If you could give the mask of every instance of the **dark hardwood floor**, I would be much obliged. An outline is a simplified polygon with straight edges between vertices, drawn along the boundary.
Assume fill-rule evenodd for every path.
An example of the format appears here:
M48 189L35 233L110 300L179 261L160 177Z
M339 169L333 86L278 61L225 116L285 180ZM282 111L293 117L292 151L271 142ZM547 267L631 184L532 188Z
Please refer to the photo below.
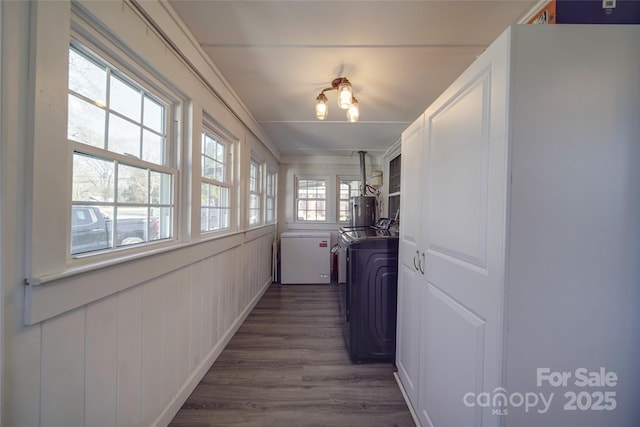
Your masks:
M273 285L267 291L173 420L171 427L230 426L415 426L393 374L393 364L355 364L350 362L344 343L339 322L336 285Z

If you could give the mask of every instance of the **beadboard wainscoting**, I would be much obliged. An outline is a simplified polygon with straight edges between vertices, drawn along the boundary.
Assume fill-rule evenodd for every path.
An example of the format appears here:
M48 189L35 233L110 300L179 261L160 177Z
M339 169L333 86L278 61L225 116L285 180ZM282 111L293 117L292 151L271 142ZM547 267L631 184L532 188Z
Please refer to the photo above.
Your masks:
M221 252L33 326L40 329L42 346L40 379L41 383L41 424L50 426L111 425L144 426L167 425L271 283L271 254L273 233L268 226L258 237Z

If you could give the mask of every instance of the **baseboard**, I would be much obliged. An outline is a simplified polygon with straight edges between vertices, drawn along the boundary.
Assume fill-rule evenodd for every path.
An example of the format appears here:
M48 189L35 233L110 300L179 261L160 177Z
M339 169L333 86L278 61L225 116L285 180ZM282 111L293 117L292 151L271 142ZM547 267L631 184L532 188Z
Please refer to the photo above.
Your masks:
M407 394L397 373L398 372L394 372L393 374L396 381L401 391L403 397L405 401L410 412L416 427L420 427L421 425L409 399Z
M232 325L196 368L178 391L175 397L170 401L162 412L158 417L151 425L154 427L164 427L168 426L184 403L217 359L222 351L233 337L239 328L272 283L271 277L251 301Z

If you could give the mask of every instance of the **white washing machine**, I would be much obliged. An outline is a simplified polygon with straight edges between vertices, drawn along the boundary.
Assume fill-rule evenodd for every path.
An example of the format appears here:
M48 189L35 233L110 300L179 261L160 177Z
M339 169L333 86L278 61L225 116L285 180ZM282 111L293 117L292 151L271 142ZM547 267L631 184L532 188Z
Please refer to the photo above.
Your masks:
M280 283L285 284L330 284L330 232L286 232L281 234L280 238L281 246L281 268Z

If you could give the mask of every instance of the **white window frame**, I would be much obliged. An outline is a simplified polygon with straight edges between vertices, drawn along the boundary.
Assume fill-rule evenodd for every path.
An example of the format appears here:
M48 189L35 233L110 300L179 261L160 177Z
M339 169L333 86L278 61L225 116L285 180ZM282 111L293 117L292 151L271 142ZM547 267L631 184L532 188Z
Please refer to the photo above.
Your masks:
M107 98L101 106L98 101L88 98L68 88L69 98L86 105L95 102L94 110L104 112L102 147L83 142L78 139L68 139L75 169L76 160L99 163L111 168L114 175L112 197L105 200L93 200L81 197L76 199L76 178L72 178L72 203L73 209L92 206L107 214L111 228L106 242L101 241L97 246L90 244L88 249L81 250L80 244L73 253L73 239L68 239L67 252L72 259L79 259L129 249L131 244L139 251L145 251L144 247L164 241L175 240L177 206L176 201L176 182L179 176L173 152L177 151L177 141L171 138L171 125L174 112L172 101L162 94L167 90L151 86L147 81L129 71L123 71L126 65L120 65L113 58L104 56L88 46L86 42L73 37L68 49L105 69L105 95L109 95L111 88L108 83L116 79L140 94L141 99L147 99L164 109L159 130L146 127L143 117L144 105L140 103L139 118L131 120L120 112L111 108ZM108 134L110 128L109 121L113 119L121 121L138 130L137 149L132 153L121 153L111 150L108 145L111 140ZM135 171L141 177L146 176L146 186L139 191L147 192L146 201L134 201L120 198L119 184L123 183L120 172L128 170ZM144 160L144 134L151 134L163 141L160 157L157 162ZM121 219L121 211L125 215L138 215L123 221L142 222L142 226L132 230L127 229ZM153 177L158 179L159 193L154 196L151 192ZM73 236L70 226L68 236Z
M397 153L397 154L387 161L387 171L388 169L387 178L387 187L388 191L387 198L387 217L393 219L396 213L391 211L390 201L392 197L397 197L398 201L398 210L399 208L399 202L401 195L401 188L397 191L391 192L391 162L398 158L400 162L400 170L402 167L402 162L401 153Z
M350 204L350 198L354 196L354 194L350 193L349 197L346 201L349 207L347 210L347 216L346 220L341 220L341 204L345 199L341 199L341 185L343 181L357 181L359 184L359 186L362 185L361 181L361 177L355 176L338 175L336 181L336 200L337 204L336 209L336 222L341 223L346 223L350 222L351 211ZM361 189L359 187L356 189L351 189L352 192L356 190L359 196Z
M264 162L260 162L256 157L252 156L247 170L248 176L248 189L247 222L249 227L256 227L264 224ZM258 201L258 208L252 207L252 201ZM254 177L251 169L255 169L257 176ZM256 219L252 221L254 214Z
M277 222L277 205L276 207L277 199L277 173L271 167L267 167L266 179L265 188L265 224L272 224Z
M329 187L330 179L326 176L319 176L297 175L294 178L294 221L300 223L328 223L330 218L329 201L330 192ZM314 220L300 219L299 212L299 202L303 200L319 202L317 201L324 201L324 220L320 220L316 219ZM324 199L314 198L300 198L299 195L300 181L323 181L325 185L325 195ZM318 213L318 210L314 211Z
M224 146L223 179L222 180L206 177L204 167L204 146L201 146L200 155L202 169L200 175L201 192L200 217L201 218L200 231L201 235L206 236L226 233L236 229L235 213L236 207L235 201L236 195L236 186L234 180L234 159L236 143L211 124L210 120L205 120L202 129L200 142L204 144L204 135L207 135L218 143ZM203 219L202 211L205 209L202 203L202 189L205 185L216 186L220 188L226 188L229 193L228 210L228 226L223 228L215 229L203 229L202 223ZM216 207L208 206L206 208L214 209ZM220 159L211 159L216 162Z
M26 255L25 274L27 285L37 285L118 264L124 261L143 258L148 254L170 249L178 244L182 196L178 191L182 170L178 161L181 145L178 129L182 119L184 101L179 91L149 67L138 61L131 47L95 25L82 9L72 5L66 10L55 4L39 3L33 7L38 28L33 30L33 61L42 72L35 72L30 95L29 142L31 146L26 166L33 174L26 188L26 201L27 216L25 224ZM71 256L72 170L73 154L77 146L67 138L69 48L71 43L81 43L112 66L167 103L172 113L167 119L167 162L164 171L173 174L172 190L174 209L172 223L173 237L148 245L133 245L89 255ZM87 154L102 157L104 149L83 144L81 151ZM138 160L114 152L122 163L138 165Z
M99 208L112 210L112 227L117 227L117 210L146 209L146 215L143 220L146 224L146 231L142 236L129 237L115 233L108 249L72 254L71 232L71 220L67 226L67 245L68 263L89 258L98 258L102 259L117 256L120 251L135 252L148 251L150 246L161 242L165 243L177 240L178 188L176 184L179 178L176 154L179 150L179 141L174 136L172 125L175 114L174 104L175 94L171 94L171 89L157 81L150 71L133 70L140 66L106 54L78 34L73 33L69 49L106 68L108 78L112 75L164 107L165 111L163 119L164 143L161 164L140 159L141 153L117 153L107 148L110 116L121 117L117 111L111 110L110 105L99 106L105 113L105 147L98 147L74 140L68 139L72 159L88 156L100 160L114 163L115 183L117 188L118 172L122 167L133 167L146 172L148 180L154 172L171 177L169 199L154 203L149 199L144 203L132 204L118 201L118 191L114 189L114 200L110 202L90 202L86 200L75 201L71 194L72 206L94 205ZM155 220L161 233L157 236L152 235L152 211L161 212ZM147 131L140 116L140 124L131 122L133 126L140 127L142 143L142 132ZM68 89L69 98L83 99Z

